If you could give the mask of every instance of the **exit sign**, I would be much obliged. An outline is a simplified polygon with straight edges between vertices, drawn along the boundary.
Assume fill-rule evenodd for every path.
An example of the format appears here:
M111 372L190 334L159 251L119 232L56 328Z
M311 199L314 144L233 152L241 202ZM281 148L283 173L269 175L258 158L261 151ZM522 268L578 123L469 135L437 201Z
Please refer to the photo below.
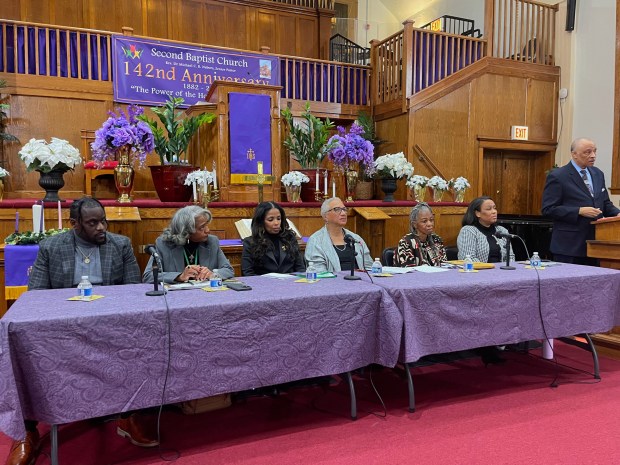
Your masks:
M529 130L527 126L512 126L511 129L511 139L514 140L528 140L529 136L528 130L529 132Z

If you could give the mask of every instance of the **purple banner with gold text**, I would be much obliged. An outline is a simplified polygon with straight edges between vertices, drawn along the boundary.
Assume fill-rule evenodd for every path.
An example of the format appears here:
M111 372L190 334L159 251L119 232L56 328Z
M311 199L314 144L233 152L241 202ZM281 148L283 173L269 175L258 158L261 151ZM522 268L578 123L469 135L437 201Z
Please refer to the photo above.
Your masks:
M185 45L166 41L119 35L114 35L113 40L113 67L114 101L127 103L161 105L170 96L184 98L186 107L205 100L211 84L216 80L232 81L262 85L279 85L279 61L277 57L268 55Z

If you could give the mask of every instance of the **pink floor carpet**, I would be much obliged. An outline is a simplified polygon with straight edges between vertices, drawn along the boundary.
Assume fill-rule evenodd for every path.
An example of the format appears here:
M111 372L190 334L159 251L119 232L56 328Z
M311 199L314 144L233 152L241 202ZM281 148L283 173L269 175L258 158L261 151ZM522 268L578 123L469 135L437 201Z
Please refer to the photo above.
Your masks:
M164 463L178 455L175 463L184 465L251 464L605 464L618 463L620 455L620 361L601 357L601 381L597 382L591 375L534 357L539 351L530 354L506 353L507 364L485 368L478 358L414 369L417 411L408 414L406 383L402 372L387 370L373 371L372 378L387 407L387 417L369 383L368 371L356 377L359 419L353 422L348 418L349 398L344 383L326 388L295 388L277 397L251 397L223 410L187 417L170 407L162 415L162 451L136 448L115 434L114 422L86 421L64 426L60 430L60 465L149 464ZM591 371L592 365L589 353L556 342L557 361L577 369ZM46 437L37 465L48 464L49 439ZM0 462L7 455L10 439L0 434ZM549 387L557 373L559 387Z

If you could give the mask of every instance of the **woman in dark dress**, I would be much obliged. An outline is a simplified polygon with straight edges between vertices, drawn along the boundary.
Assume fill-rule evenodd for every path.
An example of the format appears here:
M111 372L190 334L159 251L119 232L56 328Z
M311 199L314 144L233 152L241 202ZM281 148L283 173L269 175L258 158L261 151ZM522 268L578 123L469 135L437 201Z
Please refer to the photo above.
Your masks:
M261 202L255 210L251 225L252 235L244 239L243 243L242 264L242 272L243 276L261 275L273 272L278 273L289 273L305 271L305 264L294 231L289 227L284 209L275 202Z

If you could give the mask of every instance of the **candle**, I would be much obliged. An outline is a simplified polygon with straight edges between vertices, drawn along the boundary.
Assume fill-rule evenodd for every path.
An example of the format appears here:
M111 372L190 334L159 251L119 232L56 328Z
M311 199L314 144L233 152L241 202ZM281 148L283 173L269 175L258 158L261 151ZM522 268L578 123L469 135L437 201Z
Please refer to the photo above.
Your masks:
M213 171L213 189L216 190L217 188L217 181L216 164L214 160L212 165Z
M315 186L315 191L319 191L319 184L320 172L318 168L317 167L315 181L316 181Z
M62 219L61 202L59 201L57 202L58 218L58 230L61 230L62 228Z
M37 204L36 204L32 206L32 216L33 228L33 232L36 233L40 232L41 224L41 215L42 217L41 209L42 209L41 205Z
M18 233L19 231L19 213L20 212L16 211L15 220L15 232Z
M194 202L198 201L197 200L197 192L196 185L196 181L195 178L192 182L193 198Z
M327 196L328 192L328 173L326 169L324 172L324 195Z
M263 163L262 161L258 161L257 164L257 173L258 175L262 175L263 173Z
M336 184L335 179L332 179L332 198L335 198L336 196Z

